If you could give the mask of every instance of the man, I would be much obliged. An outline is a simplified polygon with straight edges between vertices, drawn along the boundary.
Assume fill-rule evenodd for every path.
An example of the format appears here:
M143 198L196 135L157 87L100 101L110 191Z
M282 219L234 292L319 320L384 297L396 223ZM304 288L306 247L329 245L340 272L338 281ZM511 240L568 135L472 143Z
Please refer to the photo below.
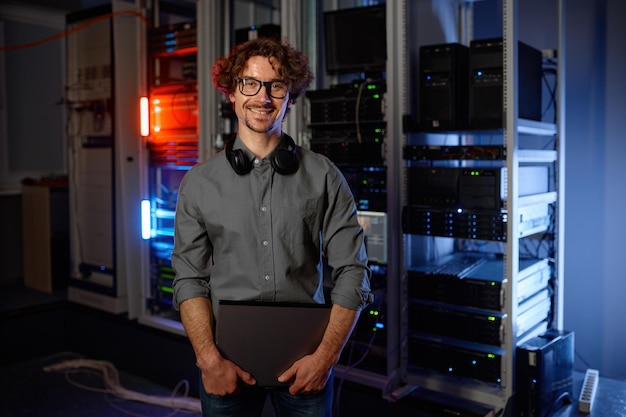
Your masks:
M203 384L200 394L204 416L260 416L268 392L278 416L331 416L333 390L332 371L362 310L371 299L363 232L357 220L355 203L346 181L335 166L325 157L296 146L288 135L282 132L281 125L285 116L313 79L306 56L285 43L269 39L256 39L235 47L228 56L219 58L213 68L214 85L229 98L238 119L237 139L226 144L225 151L191 169L182 181L178 196L172 264L176 272L174 284L174 301L195 353ZM322 340L315 352L298 360L278 378L286 387L267 390L256 386L252 375L221 355L214 342L213 333L218 318L218 300L243 300L324 303L322 254L332 270L331 312L329 323Z

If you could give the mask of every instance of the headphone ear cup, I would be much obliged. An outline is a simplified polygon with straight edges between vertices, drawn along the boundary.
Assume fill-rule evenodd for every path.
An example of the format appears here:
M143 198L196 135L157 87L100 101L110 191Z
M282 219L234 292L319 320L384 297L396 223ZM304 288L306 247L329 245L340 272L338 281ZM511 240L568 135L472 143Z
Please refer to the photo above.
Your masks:
M250 172L252 168L252 163L248 159L245 154L241 149L232 150L234 140L230 140L232 141L227 142L225 149L226 156L231 166L235 172L239 175L244 175Z
M238 175L244 175L250 172L252 168L252 163L248 159L244 152L240 149L232 150L232 159L231 164L233 168Z
M278 149L274 154L271 161L274 168L279 174L284 175L288 175L294 173L298 170L299 166L299 162L296 155L294 146L292 150L286 149Z
M271 162L274 169L281 175L288 175L296 172L299 167L299 161L296 152L296 146L294 140L286 134L283 134L279 143L271 158Z

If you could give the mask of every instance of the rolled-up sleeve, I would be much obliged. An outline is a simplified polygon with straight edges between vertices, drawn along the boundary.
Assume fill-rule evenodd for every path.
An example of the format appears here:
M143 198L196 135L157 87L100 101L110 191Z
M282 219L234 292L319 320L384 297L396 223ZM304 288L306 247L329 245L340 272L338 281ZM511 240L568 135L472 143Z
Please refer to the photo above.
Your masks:
M173 268L176 274L173 284L173 308L178 309L181 303L190 298L210 296L210 287L209 282L212 251L212 245L207 233L200 213L194 198L194 188L192 176L187 175L182 181L178 197L174 228L174 247L171 258Z
M354 200L348 185L341 173L337 170L333 175L329 176L329 196L323 231L324 249L329 265L332 269L332 279L334 284L331 294L331 302L353 310L363 310L371 301L370 279L371 275L366 252L363 229L358 221L356 207Z

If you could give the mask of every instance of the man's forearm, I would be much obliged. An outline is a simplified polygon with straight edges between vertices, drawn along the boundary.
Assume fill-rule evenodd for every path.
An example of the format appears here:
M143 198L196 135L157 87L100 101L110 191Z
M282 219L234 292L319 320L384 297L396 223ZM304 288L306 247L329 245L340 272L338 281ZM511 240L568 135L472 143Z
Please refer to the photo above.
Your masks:
M187 300L180 304L181 319L195 353L197 365L201 369L203 389L209 394L220 395L234 394L239 390L238 381L242 381L247 384L252 385L256 383L252 376L232 362L223 358L214 342L213 329L213 318L210 298L196 297Z
M337 363L341 353L350 336L359 317L361 311L351 310L334 304L332 308L329 323L316 353L320 354L327 362L333 365Z
M196 355L199 368L203 367L203 362L212 354L217 353L217 349L214 342L213 331L213 326L212 305L209 298L199 297L186 300L180 306L181 321L189 338Z

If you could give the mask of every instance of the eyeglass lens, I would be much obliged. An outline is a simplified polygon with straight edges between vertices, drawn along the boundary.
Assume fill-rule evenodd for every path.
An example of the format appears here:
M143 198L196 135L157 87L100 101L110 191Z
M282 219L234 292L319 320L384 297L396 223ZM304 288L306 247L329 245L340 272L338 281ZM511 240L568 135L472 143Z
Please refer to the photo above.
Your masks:
M239 80L240 92L245 95L252 96L257 94L260 90L262 86L265 86L267 90L269 95L274 98L285 98L287 91L287 85L280 81L267 81L265 82L250 78L243 78Z

